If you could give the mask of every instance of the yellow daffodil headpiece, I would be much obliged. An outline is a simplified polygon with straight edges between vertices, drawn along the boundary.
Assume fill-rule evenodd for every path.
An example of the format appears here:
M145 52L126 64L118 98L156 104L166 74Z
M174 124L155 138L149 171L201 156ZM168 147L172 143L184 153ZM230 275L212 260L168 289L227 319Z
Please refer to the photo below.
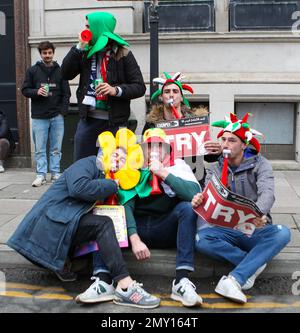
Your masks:
M102 161L103 171L105 172L106 178L110 178L111 162L111 156L114 151L118 148L123 148L127 153L125 165L121 168L114 174L114 178L119 180L119 184L122 189L126 190L130 189L134 187L138 184L140 177L140 173L139 169L143 166L144 162L143 153L141 146L137 142L135 134L130 130L126 128L122 128L117 131L115 138L112 133L108 131L102 132L98 137L98 143L102 150Z

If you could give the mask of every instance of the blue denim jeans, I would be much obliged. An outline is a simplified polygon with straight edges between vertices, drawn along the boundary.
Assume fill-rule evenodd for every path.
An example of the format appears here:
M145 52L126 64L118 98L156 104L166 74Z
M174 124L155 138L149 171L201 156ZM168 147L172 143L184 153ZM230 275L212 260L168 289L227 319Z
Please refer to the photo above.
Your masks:
M179 202L170 213L159 217L146 216L140 217L136 217L137 232L143 242L150 248L177 248L176 263L176 270L181 269L185 269L190 271L194 271L194 237L196 230L196 224L197 216L192 209L190 202ZM108 272L101 258L101 251L94 254L93 258L94 268L94 274L101 272Z
M47 157L47 143L49 138L49 163L50 161L49 170L52 175L60 173L61 150L64 133L64 118L62 115L58 115L49 119L32 119L32 135L35 148L35 157L37 174L41 175L46 176L48 168Z
M197 231L195 244L196 250L216 259L220 260L224 260L229 262L236 266L229 274L234 276L241 286L244 285L248 278L254 274L258 268L269 261L283 249L290 242L290 230L286 227L282 225L265 225L267 226L255 230L250 238L241 232L233 229L222 227L214 227L202 229Z

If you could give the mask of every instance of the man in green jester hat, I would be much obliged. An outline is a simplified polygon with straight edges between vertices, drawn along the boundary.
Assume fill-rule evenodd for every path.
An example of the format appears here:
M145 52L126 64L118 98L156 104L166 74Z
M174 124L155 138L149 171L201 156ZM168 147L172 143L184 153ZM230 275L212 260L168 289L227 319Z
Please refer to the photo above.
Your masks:
M204 116L208 115L208 111L207 107L202 106L192 109L187 99L184 94L184 90L194 93L192 87L181 82L184 77L179 71L172 76L166 72L163 72L165 78L159 77L153 79L153 82L162 86L152 94L151 99L152 104L150 112L146 115L146 123L143 130L144 133L149 128L155 127L155 123L162 121L176 119L176 116L172 110L171 104L176 110L178 118L183 118L197 116Z
M251 224L246 219L233 228L210 224L199 216L197 223L197 231L195 239L196 250L206 255L218 260L230 262L234 267L229 273L221 278L215 288L215 292L235 302L243 304L248 301L244 291L252 288L257 278L264 270L268 262L282 250L290 241L290 231L286 226L279 224L272 224L271 210L275 200L274 191L274 178L270 162L260 154L260 143L254 136L263 134L250 127L247 113L241 120L233 113L224 120L212 122L212 126L223 128L216 137L220 138L223 152L227 150L227 156L228 168L224 157L220 156L217 164L211 166L207 173L205 181L206 185L215 173L220 179L224 174L224 183L228 189L237 194L252 200L256 203L263 215L252 219ZM192 200L192 206L196 208L209 202L202 193L197 193ZM216 218L220 221L227 221L220 215Z
M143 129L143 133L150 128L154 128L158 122L176 120L176 116L172 110L172 105L175 109L179 118L200 117L209 115L208 107L202 106L192 108L184 94L184 90L193 93L193 88L189 85L183 83L184 76L181 72L177 72L171 76L168 72L163 72L164 77L158 77L153 79L153 83L160 85L161 87L152 94L151 99L152 104L150 112L146 116L146 122ZM221 147L218 142L210 141L205 141L204 146L206 153L203 158L207 162L216 162L221 152ZM203 162L203 159L197 158L196 164L194 158L184 156L185 161L189 164L194 171L199 182L203 182L205 173Z
M84 157L97 154L96 140L99 134L104 131L109 131L115 134L119 127L127 127L130 114L130 100L143 96L146 90L142 74L136 60L131 51L127 48L129 45L125 40L114 32L116 24L116 19L112 14L105 12L95 12L87 15L86 20L85 28L91 31L92 35L92 39L88 42L83 40L80 33L78 46L73 46L64 59L62 65L62 74L64 79L72 80L80 73L79 85L76 93L78 101L80 118L75 135L74 146L74 161Z

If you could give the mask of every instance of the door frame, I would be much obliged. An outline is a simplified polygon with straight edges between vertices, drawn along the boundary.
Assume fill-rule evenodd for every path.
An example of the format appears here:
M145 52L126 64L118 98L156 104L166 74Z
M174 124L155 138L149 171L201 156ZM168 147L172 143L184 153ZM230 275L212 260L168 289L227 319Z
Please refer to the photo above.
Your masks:
M16 165L23 167L31 167L30 124L30 120L29 105L27 99L21 94L21 88L25 75L27 67L31 64L30 47L28 42L29 32L29 5L27 0L14 0L14 16L15 38L15 53L16 75L16 100L17 122L18 128L19 144L16 152L18 161L16 161Z

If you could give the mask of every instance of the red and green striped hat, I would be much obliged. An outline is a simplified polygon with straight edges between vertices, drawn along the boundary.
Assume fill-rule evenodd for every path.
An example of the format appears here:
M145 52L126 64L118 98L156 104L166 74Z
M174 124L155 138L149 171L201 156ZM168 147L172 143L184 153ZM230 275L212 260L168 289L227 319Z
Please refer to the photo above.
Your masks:
M218 133L217 138L221 137L224 132L230 132L234 134L240 138L244 143L253 145L257 152L260 152L260 144L258 140L253 135L258 135L263 136L263 134L254 129L252 129L248 123L248 117L252 114L247 113L240 121L235 114L230 113L230 118L226 117L225 116L225 120L218 121L212 122L211 126L224 128Z

